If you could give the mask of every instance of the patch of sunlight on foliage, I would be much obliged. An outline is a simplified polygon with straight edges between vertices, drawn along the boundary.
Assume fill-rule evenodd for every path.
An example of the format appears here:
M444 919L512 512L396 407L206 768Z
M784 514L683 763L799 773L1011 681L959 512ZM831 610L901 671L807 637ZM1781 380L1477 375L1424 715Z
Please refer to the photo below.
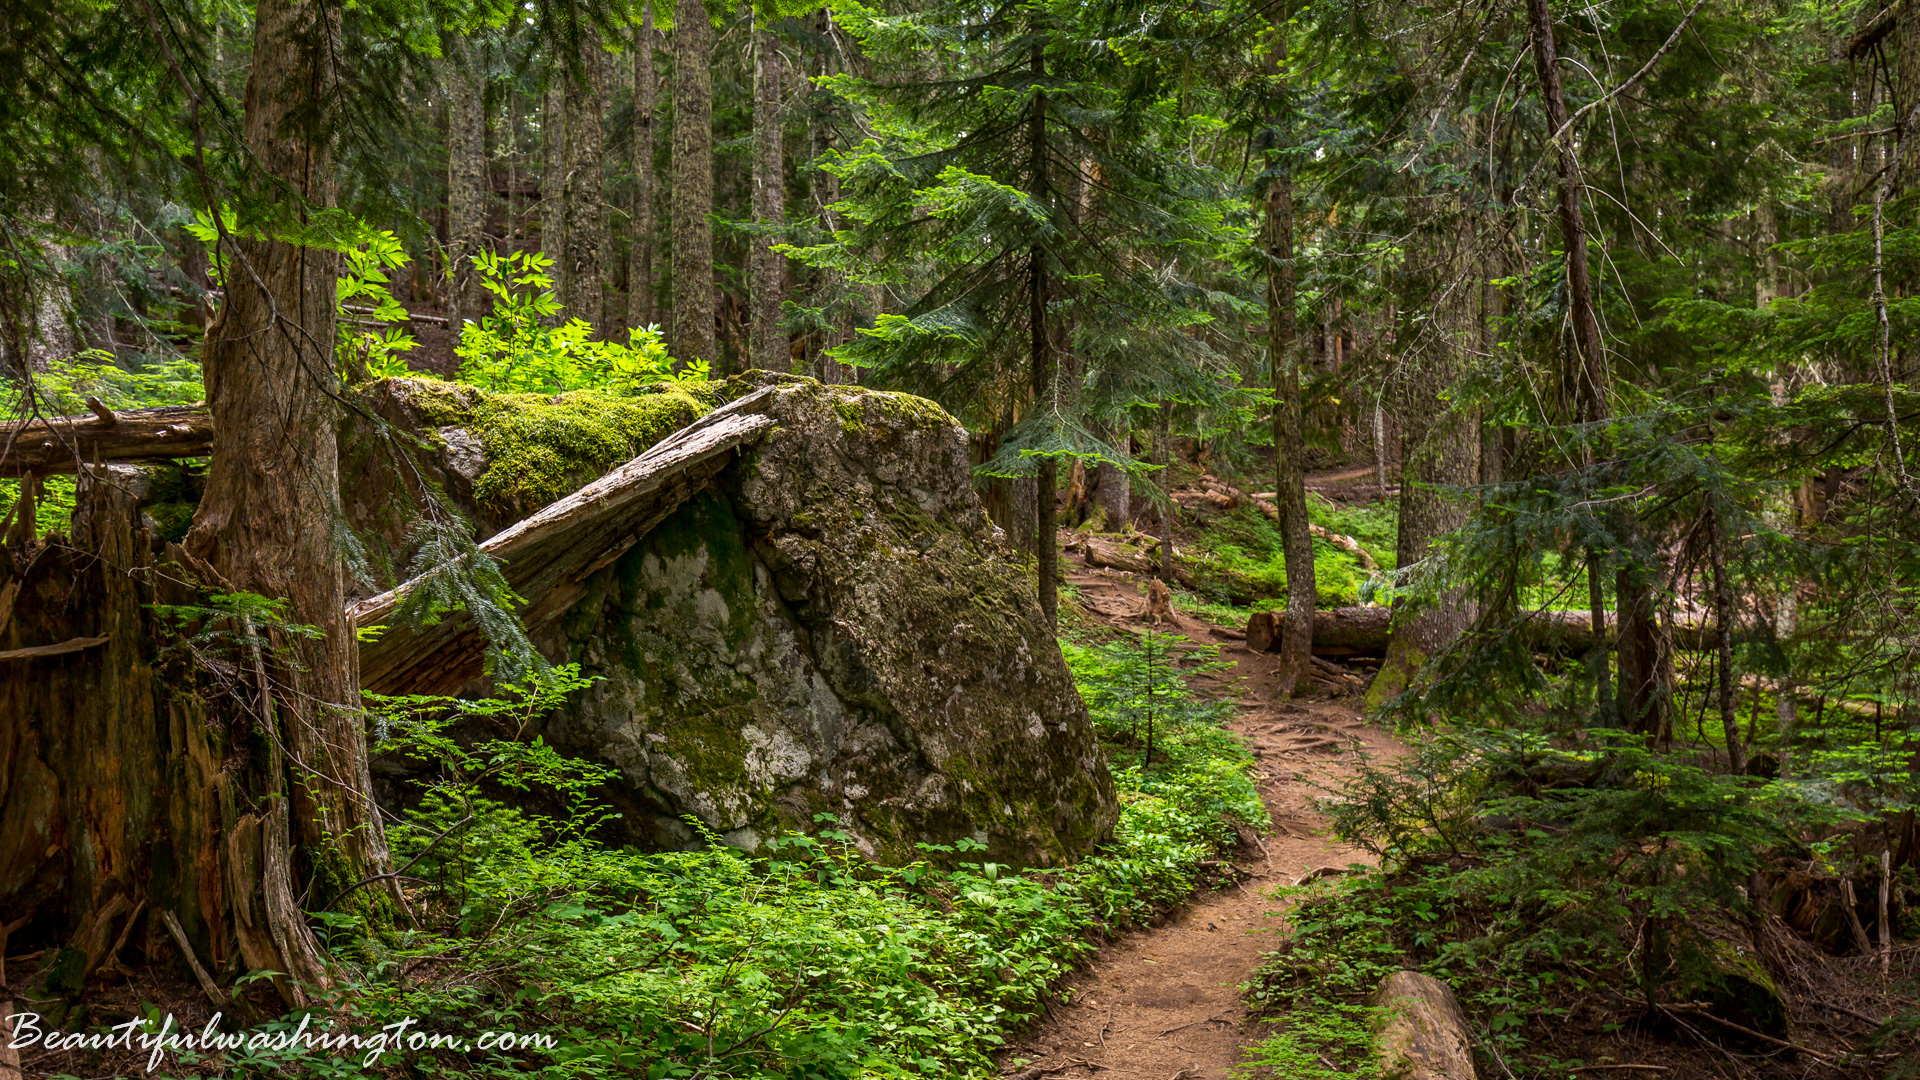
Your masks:
M1262 591L1284 598L1286 590L1285 563L1278 526L1253 507L1238 507L1218 517L1194 539L1191 545L1225 570L1244 574ZM1318 608L1349 606L1361 603L1363 586L1378 576L1362 569L1351 555L1316 537L1313 544ZM1362 544L1384 569L1393 565L1391 544L1382 550L1362 539ZM1379 511L1364 522L1377 531Z

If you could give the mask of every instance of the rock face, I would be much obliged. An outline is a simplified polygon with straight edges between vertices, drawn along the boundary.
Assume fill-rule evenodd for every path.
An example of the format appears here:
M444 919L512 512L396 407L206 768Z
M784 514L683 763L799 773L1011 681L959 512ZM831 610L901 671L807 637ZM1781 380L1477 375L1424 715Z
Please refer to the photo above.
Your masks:
M966 433L939 407L923 399L774 377L774 390L755 406L776 425L616 560L589 578L581 598L537 636L551 660L578 662L597 682L547 721L544 737L566 752L608 763L621 773L613 794L637 843L674 848L699 841L689 820L751 850L782 829L818 829L817 815L832 814L862 852L887 862L914 858L916 842L979 841L992 859L1045 866L1082 853L1108 835L1118 813L1113 788L1084 709L1015 552L996 536L971 486Z

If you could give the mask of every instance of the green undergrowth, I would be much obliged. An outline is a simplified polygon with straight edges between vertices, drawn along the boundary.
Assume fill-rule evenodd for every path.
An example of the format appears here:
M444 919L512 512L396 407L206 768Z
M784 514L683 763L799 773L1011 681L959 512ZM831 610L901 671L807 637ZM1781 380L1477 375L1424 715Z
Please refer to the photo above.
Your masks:
M1643 1013L1642 1002L1714 999L1737 976L1743 989L1720 1004L1753 1027L1775 1010L1778 992L1749 952L1740 927L1760 914L1747 890L1770 853L1795 850L1795 832L1841 817L1808 787L1704 770L1692 754L1660 750L1618 730L1556 735L1500 730L1428 731L1401 760L1365 765L1326 802L1339 836L1378 857L1381 867L1275 892L1288 906L1283 940L1245 990L1255 1009L1282 1022L1282 1033L1249 1061L1273 1065L1272 1076L1368 1075L1365 1045L1344 1040L1365 1025L1366 1000L1387 974L1406 967L1421 970L1452 985L1478 1038L1484 1066L1498 1072L1501 1064L1542 1077L1578 1076L1579 1050ZM1321 1056L1347 1072L1314 1071Z
M867 863L826 814L812 835L785 835L754 856L709 840L701 850L661 853L609 848L592 838L603 811L589 798L605 771L508 738L474 745L451 738L452 722L493 724L509 735L577 682L562 668L559 686L480 706L439 699L389 699L381 709L389 746L440 763L440 779L392 837L396 860L417 883L411 899L426 928L369 936L348 916L325 916L335 950L357 967L355 1027L371 1030L413 1016L421 1030L549 1032L558 1037L553 1049L484 1054L428 1050L384 1057L369 1071L447 1077L971 1077L992 1075L991 1054L1046 1006L1058 982L1104 938L1183 902L1263 813L1251 781L1248 750L1220 724L1225 707L1196 698L1185 676L1214 660L1211 652L1162 635L1064 646L1094 721L1113 761L1122 811L1111 844L1068 868L1025 871L981 860L979 844L923 845L921 859L897 868ZM359 1060L292 1051L265 1051L220 1062L229 1074L366 1075ZM503 784L545 789L560 812L545 816L486 797Z
M1203 588L1175 601L1182 609L1223 624L1243 623L1250 613L1284 606L1286 594L1285 561L1278 526L1254 508L1241 506L1200 523L1188 555ZM1395 565L1396 511L1388 503L1346 508L1314 495L1308 501L1311 522L1357 540L1380 568L1375 572L1363 568L1355 557L1318 537L1314 541L1317 606L1327 608L1383 600ZM1217 585L1216 578L1236 578L1260 595L1251 601Z

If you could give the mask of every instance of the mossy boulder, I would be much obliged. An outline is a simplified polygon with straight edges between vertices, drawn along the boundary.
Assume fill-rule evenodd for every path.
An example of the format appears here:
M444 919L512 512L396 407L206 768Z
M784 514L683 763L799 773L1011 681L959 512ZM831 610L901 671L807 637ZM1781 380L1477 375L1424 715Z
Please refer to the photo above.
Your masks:
M1773 977L1750 948L1723 938L1688 932L1676 945L1674 975L1666 992L1681 1003L1703 1004L1711 1014L1777 1040L1791 1041L1790 1019L1786 1003ZM1729 1030L1721 1032L1729 1041L1760 1050L1772 1050L1778 1047Z
M614 794L637 843L671 847L700 842L688 819L748 850L785 830L817 830L829 814L867 856L894 862L916 857L915 845L973 838L997 861L1046 866L1082 854L1109 834L1118 813L1114 791L1088 719L1017 553L996 537L971 484L966 433L946 412L925 399L769 376L774 392L758 406L777 426L588 584L580 601L544 635L543 649L600 679L549 720L544 735L565 751L606 762L620 771Z

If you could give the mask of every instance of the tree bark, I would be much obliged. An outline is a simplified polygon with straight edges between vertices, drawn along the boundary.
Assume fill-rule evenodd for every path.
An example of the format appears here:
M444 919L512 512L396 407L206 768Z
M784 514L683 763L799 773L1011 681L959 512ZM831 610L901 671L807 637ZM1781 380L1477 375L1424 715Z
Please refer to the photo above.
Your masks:
M547 73L547 85L541 112L542 164L539 193L540 252L551 261L549 273L557 281L564 272L565 256L564 172L565 168L565 106L567 73L565 63L556 59Z
M1275 460L1275 496L1287 586L1287 602L1282 627L1280 652L1283 662L1276 678L1276 689L1289 697L1308 672L1317 585L1304 482L1304 449L1297 338L1293 189L1290 171L1276 155L1269 163L1270 175L1262 198L1263 240L1267 262L1266 288L1268 355L1274 390L1273 436ZM1275 80L1273 92L1284 95L1287 91L1280 68L1286 59L1285 24L1277 22L1273 29L1275 40L1269 58L1269 76ZM1275 115L1268 118L1271 139L1283 117ZM1269 145L1269 153L1283 148Z
M674 29L674 83L672 229L672 290L670 352L678 363L707 359L719 374L720 359L715 338L715 301L713 283L713 240L710 219L713 195L711 24L701 0L676 0Z
M762 25L757 25L753 36L754 80L752 207L756 230L752 239L751 272L750 354L752 366L769 371L787 371L791 365L786 333L782 328L781 307L785 289L785 257L773 250L785 217L785 192L782 101L784 90L784 65L775 36Z
M287 973L281 992L296 1005L305 995L299 984L326 988L332 982L318 943L301 914L302 903L321 908L359 879L385 871L390 861L380 816L373 803L359 691L356 636L345 612L345 577L331 539L342 518L333 404L337 255L275 239L229 237L221 242L228 269L225 300L202 353L208 404L217 432L206 487L184 548L212 588L284 599L283 626L237 626L263 634L271 649L252 648L245 692L224 701L236 725L250 727L258 740L244 790L234 794L247 805L226 841L229 878L252 892L236 898L241 951L248 965ZM303 219L334 200L331 147L316 115L331 108L338 92L339 9L310 0L261 0L257 8L253 65L245 93L245 133L254 159L282 193L288 217ZM394 890L355 893L354 907L378 922L390 916Z
M1170 586L1174 580L1173 510L1168 473L1171 445L1170 401L1162 398L1158 404L1158 435L1155 448L1155 460L1159 481L1165 493L1159 512L1159 521L1161 545L1160 556L1160 579Z
M632 136L633 201L631 209L631 236L627 320L632 328L654 325L658 318L654 299L655 195L654 157L655 143L654 119L657 106L657 82L654 63L656 39L651 2L641 5L641 23L635 31L633 67L634 91L634 116Z
M1472 325L1471 311L1461 309L1464 302L1475 302L1454 284L1475 271L1462 256L1473 249L1472 217L1457 215L1451 228L1428 236L1428 259L1435 268L1433 278L1421 284L1435 310L1424 329L1409 333L1402 349L1400 387L1401 476L1397 544L1398 574L1418 573L1436 539L1465 523L1473 507L1456 492L1477 482L1479 470L1479 417L1452 404L1448 393L1466 371L1468 350L1460 339ZM1433 605L1410 613L1396 600L1394 636L1368 697L1368 704L1376 706L1406 690L1428 658L1452 642L1472 620L1472 607L1462 589L1448 589Z
M1732 629L1733 604L1725 559L1726 538L1723 517L1717 507L1709 506L1707 527L1716 629L1715 642L1717 661L1718 704L1731 772L1737 775L1746 773L1746 747L1738 725L1735 695L1736 682L1733 670Z
M582 319L592 326L596 338L605 338L609 329L605 305L605 256L608 250L608 225L603 200L604 166L603 85L605 81L605 50L596 38L584 43L577 73L568 72L564 100L564 153L562 194L564 219L560 296L567 317Z
M1036 243L1029 252L1029 319L1031 378L1034 410L1049 411L1055 404L1055 361L1048 324L1049 279L1046 250ZM1049 626L1057 625L1058 540L1057 535L1057 461L1045 455L1038 460L1036 503L1036 532L1039 602ZM1035 91L1029 124L1031 167L1031 197L1042 206L1050 205L1051 191L1048 176L1046 148L1046 99L1044 91ZM1029 68L1035 79L1045 79L1044 51L1036 45Z
M472 38L448 33L442 66L442 86L448 104L448 134L447 138L449 263L452 271L448 310L449 329L456 334L464 321L480 321L491 307L480 276L473 266L473 257L482 251L490 194L485 153L484 68L483 50Z

